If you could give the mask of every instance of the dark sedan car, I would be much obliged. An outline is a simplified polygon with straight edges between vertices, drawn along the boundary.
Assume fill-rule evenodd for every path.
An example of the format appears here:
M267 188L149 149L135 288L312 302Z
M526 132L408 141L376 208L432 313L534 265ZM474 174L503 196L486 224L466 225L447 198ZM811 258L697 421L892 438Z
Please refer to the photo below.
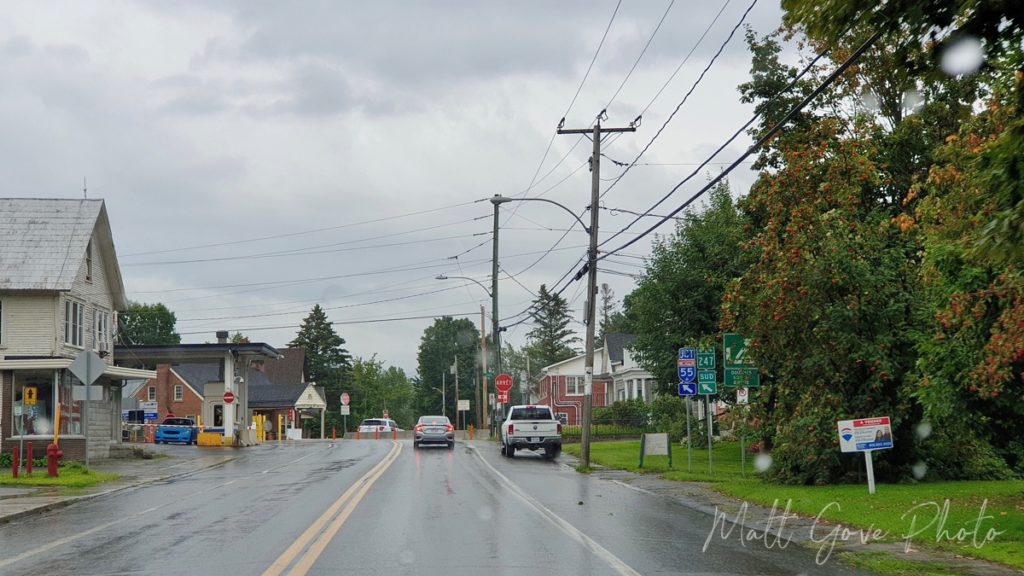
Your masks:
M172 417L168 417L157 427L154 436L154 443L174 443L197 444L198 430L193 419L189 418Z
M454 429L447 416L421 416L414 430L414 448L418 448L424 444L445 444L449 449L453 449L454 445Z

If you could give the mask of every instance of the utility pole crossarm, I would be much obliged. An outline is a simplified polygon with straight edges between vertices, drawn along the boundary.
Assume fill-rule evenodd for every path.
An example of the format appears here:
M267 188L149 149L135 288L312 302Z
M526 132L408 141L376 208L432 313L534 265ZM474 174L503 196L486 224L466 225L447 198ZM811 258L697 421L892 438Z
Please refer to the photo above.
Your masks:
M589 128L585 129L561 129L557 130L557 134L593 134L593 128ZM632 127L620 128L600 128L601 133L631 132L635 132L637 127L631 126Z

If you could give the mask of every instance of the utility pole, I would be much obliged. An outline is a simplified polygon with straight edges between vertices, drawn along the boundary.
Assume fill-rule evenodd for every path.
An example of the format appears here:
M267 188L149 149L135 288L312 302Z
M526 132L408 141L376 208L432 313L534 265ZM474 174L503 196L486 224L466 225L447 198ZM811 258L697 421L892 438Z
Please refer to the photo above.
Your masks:
M455 380L455 398L456 402L455 413L455 429L458 430L459 428L459 420L460 412L458 408L459 396L459 387L458 364L458 357L456 353L453 369Z
M499 207L501 202L494 200L501 195L495 195L492 203L494 207L493 224L493 245L492 268L492 287L491 291L492 301L492 342L494 346L495 364L493 370L496 376L501 373L501 350L498 305L499 233ZM488 426L490 430L490 423L488 420Z
M487 425L488 419L488 409L487 405L488 397L487 370L488 366L487 359L487 352L485 322L485 314L483 305L480 305L481 342L482 372L481 380L482 386L478 399L478 429L481 429Z
M581 440L581 453L580 464L584 469L590 466L590 437L594 360L595 320L597 288L597 255L600 173L601 141L603 133L626 132L635 132L636 119L628 128L602 128L600 122L608 117L602 109L592 129L563 129L564 118L557 131L560 134L592 134L593 150L591 161L592 186L590 212L591 218L590 237L587 266L588 276L586 310L585 388L583 402L583 416Z

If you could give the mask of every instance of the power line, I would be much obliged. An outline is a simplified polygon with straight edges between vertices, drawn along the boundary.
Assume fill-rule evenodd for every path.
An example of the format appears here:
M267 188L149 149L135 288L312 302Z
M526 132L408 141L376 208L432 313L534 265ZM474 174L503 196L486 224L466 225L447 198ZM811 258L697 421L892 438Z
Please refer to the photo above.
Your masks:
M254 254L192 259L186 260L140 262L121 264L125 266L176 265L222 261L271 258L278 257L312 255L405 245L413 243L440 241L474 236L476 234L457 235L433 239L426 239L414 241L348 248L321 250L322 249L399 236L458 225L480 220L489 216L482 216L410 230L314 246Z
M628 230L642 218L647 216L670 197L683 185L699 174L701 170L743 133L761 116L761 112L756 112L749 120L741 126L704 161L649 209L635 218L628 224L611 237L602 241L600 245L603 246ZM821 59L830 51L826 48L813 59L781 90L768 102L772 102L791 90L817 63ZM731 171L734 167L743 163L744 155L739 161L732 162L727 170ZM667 216L674 218L674 214Z
M724 42L720 46L691 87L655 134L634 159L612 183L600 194L601 199L630 171L632 167L647 151L662 133L691 95L701 83L708 72L730 42L759 0L753 0L741 16L736 25L732 28Z
M125 258L143 255L159 254L222 246L232 245L305 235L374 223L432 213L458 207L467 206L475 203L471 201L418 211L339 225L289 233L231 241L152 251L140 252L121 255L120 258Z
M425 319L436 318L440 315L434 314L435 315L412 316L392 318L369 319L331 322L332 325L346 325L380 323L403 321ZM257 327L235 328L230 329L238 332L250 332L260 330L292 329L301 327L301 325L284 325L282 326L269 326ZM442 314L439 316L466 317L475 316L479 314L479 310L467 313L452 313ZM188 335L205 334L209 330L202 330L204 331L180 332L179 335Z
M650 45L660 29L668 14L674 4L675 0L670 1L657 25L630 69L608 102L603 108L607 110L615 100L645 54Z
M669 219L683 210L723 179L744 160L772 138L787 123L808 104L829 86L848 68L881 36L882 32L878 31L867 40L852 54L825 80L798 104L789 111L786 116L777 123L773 127L754 143L735 161L682 204L641 234L628 241L618 248L604 253L597 259L604 259L630 246L652 232ZM685 181L678 184L670 191L669 195L679 188Z

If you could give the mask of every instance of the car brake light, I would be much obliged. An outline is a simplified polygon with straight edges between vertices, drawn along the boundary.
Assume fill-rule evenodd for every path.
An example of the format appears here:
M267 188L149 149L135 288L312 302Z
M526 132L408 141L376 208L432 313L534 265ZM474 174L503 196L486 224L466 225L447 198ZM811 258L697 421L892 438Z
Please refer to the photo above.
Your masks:
M446 432L453 432L454 430L454 429L453 425L449 423L449 424L446 425Z
M415 431L418 432L422 432L424 428L425 427L421 424L417 424L415 427Z
M507 433L510 435L514 433L514 425L509 423Z
M557 425L557 432L560 436L562 433L562 424L560 423L558 424Z

